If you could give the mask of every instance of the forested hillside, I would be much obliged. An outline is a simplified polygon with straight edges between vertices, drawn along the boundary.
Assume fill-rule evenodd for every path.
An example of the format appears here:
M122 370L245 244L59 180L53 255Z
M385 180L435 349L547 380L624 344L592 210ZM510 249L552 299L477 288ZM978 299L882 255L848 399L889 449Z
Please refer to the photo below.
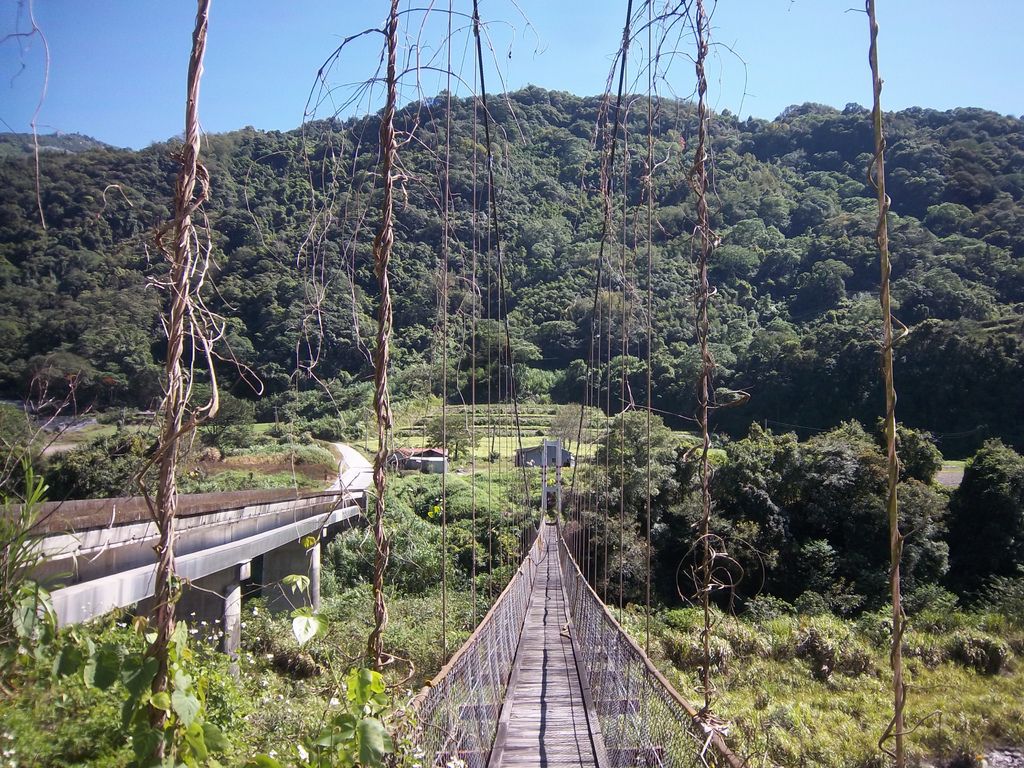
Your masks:
M873 193L865 175L872 153L868 111L853 104L842 110L809 104L788 109L773 122L717 114L713 124L715 159L715 227L722 241L713 258L715 351L721 387L750 393L747 405L718 412L719 427L739 435L754 421L804 428L804 436L854 418L872 425L882 411L878 370L877 258ZM966 455L990 435L1024 447L1024 121L970 108L946 112L912 109L887 117L896 315L912 331L896 350L900 420L935 433L946 456ZM224 351L252 367L266 386L266 409L294 382L311 388L310 369L339 395L338 408L362 409L367 388L346 388L347 381L369 379L376 283L372 272L377 118L318 122L285 134L247 129L208 138L215 287L209 300L228 320ZM149 405L159 394L159 296L145 285L165 267L152 244L155 227L166 221L175 168L172 143L137 152L107 148L43 156L40 219L31 157L0 160L0 389L5 396L24 397L32 376L42 376L53 389L76 382L78 403ZM579 400L587 355L603 205L598 193L601 143L593 138L603 100L530 87L491 103L501 145L496 171L509 310L520 393L560 401ZM439 388L438 273L443 235L441 198L445 117L434 99L410 105L398 115L406 134L393 282L396 304L395 388L400 396ZM694 218L687 175L692 158L693 109L686 102L658 102L654 144L654 406L671 414L691 414L698 362L692 327L690 236ZM488 250L484 137L470 100L455 100L451 141L452 247L448 299L450 380L465 390L473 366L480 386L496 376L497 300L494 248ZM600 337L616 381L622 364L633 378L633 398L643 402L646 351L646 218L643 188L626 189L627 210L616 207L599 306L602 318L616 318ZM625 154L633 179L643 175L647 149L647 100L633 99L627 112ZM237 395L252 396L231 365L223 373ZM470 359L473 306L477 306L477 360ZM630 354L621 357L623 331Z

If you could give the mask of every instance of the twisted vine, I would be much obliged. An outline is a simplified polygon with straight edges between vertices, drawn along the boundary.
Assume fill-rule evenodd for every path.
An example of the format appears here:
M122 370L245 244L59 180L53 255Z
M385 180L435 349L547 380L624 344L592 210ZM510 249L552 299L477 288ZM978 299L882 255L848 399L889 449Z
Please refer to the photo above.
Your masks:
M387 95L379 133L383 192L380 227L374 239L373 250L376 275L381 295L378 319L377 344L374 357L375 375L374 405L378 430L378 441L373 468L375 499L374 527L375 553L373 576L374 627L368 638L367 653L378 669L384 665L386 658L383 648L383 635L388 623L388 612L383 590L383 580L390 552L390 543L384 526L387 452L393 422L388 384L389 347L393 326L393 311L388 270L394 242L394 171L397 160L397 152L394 120L397 98L397 83L396 68L399 1L392 0L386 29L387 63L386 81Z

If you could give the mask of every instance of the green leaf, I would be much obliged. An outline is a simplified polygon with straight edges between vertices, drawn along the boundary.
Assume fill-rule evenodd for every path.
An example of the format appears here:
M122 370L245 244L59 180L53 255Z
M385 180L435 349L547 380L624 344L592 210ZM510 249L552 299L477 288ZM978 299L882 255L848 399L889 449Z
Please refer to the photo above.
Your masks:
M198 699L193 695L184 691L175 690L171 696L171 707L180 720L187 728L192 725L200 710L201 705Z
M18 637L25 640L34 639L39 623L38 601L32 596L22 598L17 604L12 617L15 631Z
M383 755L394 752L393 741L381 722L374 718L363 718L358 725L359 755L360 763L365 766L378 766L382 764Z
M300 540L301 545L307 550L311 549L317 544L319 540L317 536L311 535L303 537Z
M175 670L173 677L173 686L176 690L185 691L191 687L192 681L191 676L181 670Z
M104 690L110 687L120 676L122 664L121 648L113 644L107 643L100 646L90 657L86 663L83 672L84 681L89 686Z
M205 761L209 754L207 746L205 742L205 733L203 727L198 723L194 723L185 730L185 741L199 761Z
M356 738L358 719L349 712L338 716L333 719L329 728L322 731L316 745L323 747L332 748L340 744L350 743Z
M206 721L202 726L206 745L209 750L216 753L222 753L226 751L230 748L230 741L222 731L214 724Z
M386 688L383 676L377 671L366 668L358 668L350 671L346 678L347 699L360 708L372 702L378 694L384 693Z
M163 740L163 734L159 731L150 727L147 725L133 729L132 736L132 745L133 751L136 757L136 763L141 766L149 766L153 764L153 757L157 743Z
M291 574L284 577L282 580L283 585L291 588L293 594L304 593L308 592L310 585L310 580L309 576L301 574Z
M54 677L65 677L76 674L82 668L85 661L85 657L81 648L76 645L71 644L67 644L60 651L54 661L52 670Z
M293 633L300 646L304 645L316 636L325 632L327 625L324 618L309 611L304 611L300 609L293 614L294 616L292 624Z
M171 702L170 695L165 691L159 691L150 698L150 705L157 709L161 710L165 712L169 712L171 708Z
M243 767L244 768L282 768L281 763L267 755L260 754L254 756L247 761Z
M134 658L127 662L121 672L122 682L133 697L137 698L151 685L157 670L157 659L150 657L140 660Z

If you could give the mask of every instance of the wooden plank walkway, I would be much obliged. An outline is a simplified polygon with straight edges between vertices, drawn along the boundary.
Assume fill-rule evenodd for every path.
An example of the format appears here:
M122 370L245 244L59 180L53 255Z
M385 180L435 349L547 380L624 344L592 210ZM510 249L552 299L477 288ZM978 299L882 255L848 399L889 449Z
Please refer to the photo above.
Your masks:
M568 620L559 565L556 526L545 525L545 547L533 588L517 657L490 765L505 768L524 766L566 766L597 767L594 741L600 737L592 734L571 640L566 629Z

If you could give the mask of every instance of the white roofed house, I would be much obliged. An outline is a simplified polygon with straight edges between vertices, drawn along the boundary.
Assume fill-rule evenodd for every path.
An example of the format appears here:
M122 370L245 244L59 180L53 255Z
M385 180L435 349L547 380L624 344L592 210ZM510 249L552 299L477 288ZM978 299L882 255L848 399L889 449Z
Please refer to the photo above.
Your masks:
M388 465L400 470L409 470L432 474L441 474L448 471L448 449L428 447L426 448L399 448L388 456Z
M515 466L540 467L544 464L543 459L543 453L545 449L545 444L515 450ZM553 468L557 467L559 450L557 443L548 441L546 445L547 454L547 466ZM575 463L575 457L569 450L561 448L561 467L573 467Z

